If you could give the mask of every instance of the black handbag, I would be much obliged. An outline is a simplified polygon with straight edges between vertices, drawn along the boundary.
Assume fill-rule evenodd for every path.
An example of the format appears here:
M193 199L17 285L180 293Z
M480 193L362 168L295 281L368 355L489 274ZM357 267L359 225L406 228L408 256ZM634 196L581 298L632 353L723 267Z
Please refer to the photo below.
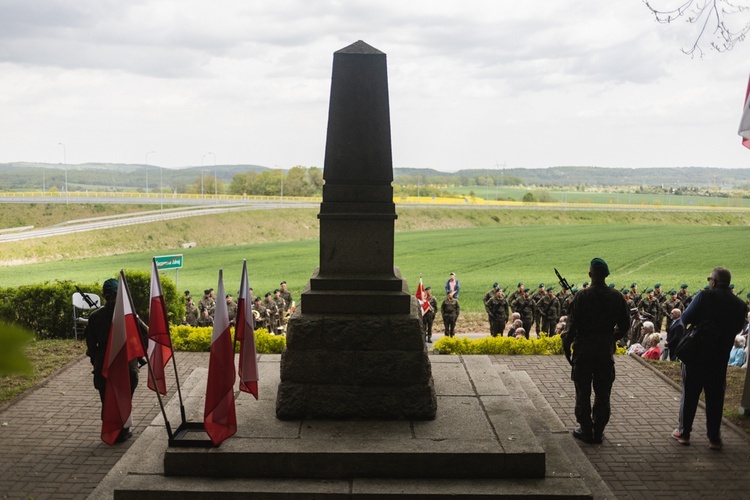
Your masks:
M711 338L716 331L716 325L710 320L705 320L697 325L692 325L678 342L674 352L677 358L682 362L689 365L694 364L712 354L716 344L714 339Z

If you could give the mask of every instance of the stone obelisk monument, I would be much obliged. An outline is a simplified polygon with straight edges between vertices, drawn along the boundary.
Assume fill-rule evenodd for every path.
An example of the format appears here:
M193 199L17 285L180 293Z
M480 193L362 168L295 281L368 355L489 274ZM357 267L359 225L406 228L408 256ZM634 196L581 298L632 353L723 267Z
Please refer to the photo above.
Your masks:
M394 227L396 216L392 184L393 179L386 55L361 41L334 53L324 172L323 200L320 211L320 262L302 296L301 306L289 320L287 331L287 346L281 357L281 377L276 404L277 417L281 419L326 418L434 419L436 410L436 396L416 305L394 263Z

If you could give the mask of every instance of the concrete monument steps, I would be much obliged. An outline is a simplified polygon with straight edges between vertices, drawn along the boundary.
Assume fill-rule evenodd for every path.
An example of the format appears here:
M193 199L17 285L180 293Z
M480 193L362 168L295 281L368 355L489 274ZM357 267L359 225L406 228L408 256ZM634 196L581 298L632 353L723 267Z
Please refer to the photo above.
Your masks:
M607 496L607 490L567 430L525 372L514 372L493 363L486 356L430 356L439 404L435 421L278 421L273 414L273 386L278 383L278 355L261 357L261 400L257 401L241 393L237 400L238 434L213 449L167 448L161 416L155 419L91 498L113 498L123 499L216 498L375 498L394 496L409 498L438 498L449 497L486 498L521 497L586 498ZM195 387L186 400L189 415L198 420L203 404L201 385L205 383L205 369L199 369L188 380Z

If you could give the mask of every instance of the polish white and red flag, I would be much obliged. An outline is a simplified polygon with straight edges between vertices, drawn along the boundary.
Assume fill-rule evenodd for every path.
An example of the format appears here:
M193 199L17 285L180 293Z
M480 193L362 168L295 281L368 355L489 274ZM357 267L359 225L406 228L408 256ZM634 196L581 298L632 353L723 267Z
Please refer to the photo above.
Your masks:
M132 423L132 395L129 362L144 356L143 347L140 337L129 291L123 271L120 271L118 289L102 374L107 380L103 405L101 438L106 444L113 445L123 429L131 427Z
M243 267L240 287L238 297L238 306L236 323L235 338L240 344L239 369L239 390L252 394L258 400L258 382L259 378L256 345L254 331L254 318L252 312L252 298L249 291L249 284L246 261L243 261Z
M148 386L151 390L156 391L163 395L167 394L166 385L165 368L172 356L172 348L166 304L162 291L159 275L155 259L152 259L152 267L150 289L150 299L148 339L148 357L151 368L148 377Z
M223 282L223 272L219 269L219 278L217 288L217 299L214 317L213 332L211 341L206 396L204 412L204 425L207 433L214 445L218 445L226 439L236 433L237 427L234 396L234 386L236 375L234 361L234 351L232 342L228 312Z
M428 311L430 306L426 296L426 293L424 289L422 278L420 277L419 283L416 291L415 296L420 306L420 312L422 316Z
M742 145L750 149L750 82L749 80L746 93L743 111L739 128L738 133L742 138Z

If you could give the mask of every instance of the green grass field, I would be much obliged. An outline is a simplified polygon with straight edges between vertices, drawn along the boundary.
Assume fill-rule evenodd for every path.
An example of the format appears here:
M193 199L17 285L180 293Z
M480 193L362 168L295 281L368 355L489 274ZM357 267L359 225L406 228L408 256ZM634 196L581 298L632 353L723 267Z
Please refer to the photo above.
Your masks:
M521 201L524 195L529 192L546 191L556 202L571 203L613 204L659 206L690 207L750 207L750 199L696 196L686 196L626 193L590 192L555 190L525 187L514 187L502 186L498 188L482 186L450 188L446 191L468 197L472 191L475 196L488 200L512 198L516 201Z
M449 272L456 272L462 287L460 301L465 311L482 311L482 297L494 280L512 289L521 280L533 289L541 282L558 284L552 268L557 268L571 284L579 284L587 278L588 261L598 255L608 261L612 273L609 280L620 288L636 281L642 291L660 281L666 291L686 281L693 293L702 288L711 269L719 264L733 271L735 288L750 291L750 263L747 258L747 247L750 242L750 227L738 226L607 224L577 224L555 225L555 216L552 212L542 225L461 228L397 232L394 261L414 292L421 273L426 285L431 285L440 297ZM226 291L237 292L243 259L247 259L251 283L257 295L273 290L283 278L287 280L296 300L318 263L318 241L309 239L295 242L273 242L219 247L163 250L157 254L184 253L184 267L177 276L178 289L191 289L195 298L206 288L216 288L218 269L223 267ZM153 251L112 256L0 267L0 285L9 286L60 280L71 280L81 283L101 282L117 273L121 268L148 271ZM165 271L166 275L175 280L176 271Z

